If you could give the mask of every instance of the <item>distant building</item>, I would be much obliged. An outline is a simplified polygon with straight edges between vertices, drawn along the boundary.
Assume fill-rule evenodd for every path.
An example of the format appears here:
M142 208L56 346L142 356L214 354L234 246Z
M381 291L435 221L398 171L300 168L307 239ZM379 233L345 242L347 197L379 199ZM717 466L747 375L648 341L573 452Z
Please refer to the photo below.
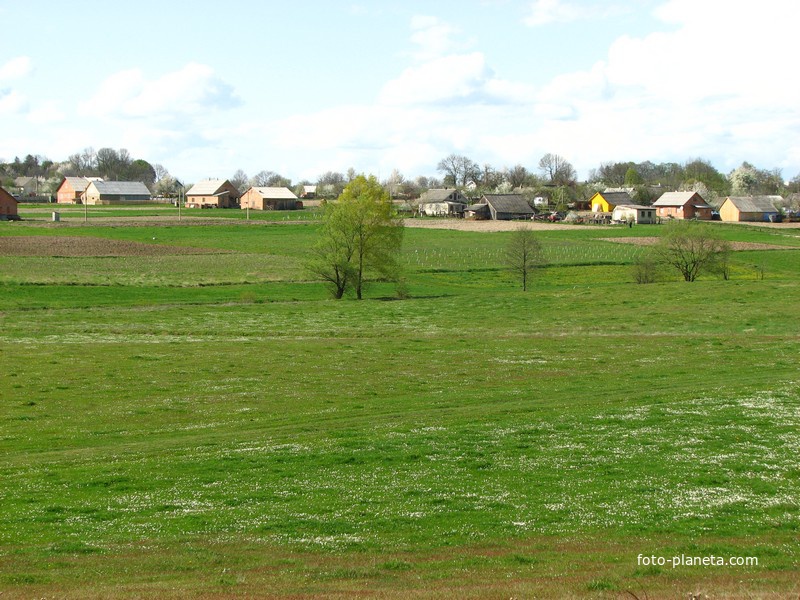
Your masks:
M486 194L481 197L479 203L488 205L489 213L492 220L506 220L531 219L536 213L524 197L518 194Z
M596 193L590 198L589 202L592 212L609 213L613 211L616 206L621 205L630 205L634 204L633 199L626 191L605 191Z
M237 206L241 195L239 191L229 180L213 179L209 179L195 184L186 193L185 207L190 208L229 208Z
M0 188L0 221L19 220L18 211L18 200L13 195L3 188Z
M81 195L81 202L90 205L100 205L134 203L147 202L151 200L151 193L145 184L141 182L115 181L116 182L96 181L90 181L83 193Z
M724 201L719 210L720 218L723 221L734 222L751 222L768 221L776 216L779 212L775 205L775 200L783 202L783 198L779 196L749 196L745 197L729 197Z
M240 199L240 205L242 209L265 210L294 210L298 208L298 198L292 191L285 187L250 187Z
M419 211L421 215L443 217L454 216L459 217L463 215L464 210L468 203L467 198L459 191L455 189L430 189L422 194L419 201Z
M632 205L619 205L615 207L612 213L612 221L632 222L638 224L652 224L657 222L656 209L651 206Z
M711 220L713 208L707 204L699 193L690 191L688 192L668 192L663 194L653 205L657 211L657 216L663 218L690 219Z
M102 181L102 178L96 178L76 177L70 176L64 178L56 193L56 197L57 203L66 204L66 203L75 204L81 202L81 196L88 186L91 181Z

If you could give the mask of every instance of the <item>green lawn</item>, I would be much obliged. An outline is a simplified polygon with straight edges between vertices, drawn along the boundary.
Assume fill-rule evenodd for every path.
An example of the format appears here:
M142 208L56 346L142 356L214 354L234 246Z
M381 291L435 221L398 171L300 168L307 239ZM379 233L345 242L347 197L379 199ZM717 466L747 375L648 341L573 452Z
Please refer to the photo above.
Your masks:
M221 254L120 257L0 257L0 589L3 597L415 597L631 597L682 597L699 590L713 597L767 598L796 596L800 546L800 408L797 237L761 229L723 227L728 239L786 245L786 250L735 252L730 282L708 277L688 285L675 277L649 286L631 283L636 248L598 239L632 234L627 228L550 231L539 236L553 264L537 272L528 294L501 268L506 235L407 229L405 251L407 299L395 300L392 285L374 284L366 301L332 301L303 269L303 258L315 236L314 225L113 226L49 227L12 223L0 226L3 235L79 235L227 251ZM697 567L641 566L637 555L757 556L758 566ZM641 228L638 235L659 235L658 227Z

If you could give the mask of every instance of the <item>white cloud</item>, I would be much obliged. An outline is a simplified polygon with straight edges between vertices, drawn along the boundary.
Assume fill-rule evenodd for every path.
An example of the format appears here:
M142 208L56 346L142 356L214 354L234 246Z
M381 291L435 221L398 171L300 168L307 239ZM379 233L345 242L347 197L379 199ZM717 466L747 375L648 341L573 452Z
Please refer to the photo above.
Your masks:
M32 62L30 58L26 56L20 56L9 60L0 66L0 81L18 79L26 76L32 72L33 68Z
M23 113L28 107L29 103L27 97L16 90L7 89L5 90L0 90L0 115L17 114Z
M524 20L525 24L532 27L536 27L558 22L567 22L579 19L582 15L582 11L576 6L561 0L537 0L531 6L529 15Z
M94 95L80 107L86 115L124 117L170 118L198 114L209 110L229 108L240 104L232 88L217 76L211 67L191 62L180 70L166 74L149 82L139 68L118 72L105 80Z
M412 18L411 23L412 32L411 41L419 48L412 54L416 59L422 61L440 57L454 51L463 51L466 42L454 40L453 37L459 34L459 30L451 25L442 21L437 17L418 15Z
M28 115L28 120L32 123L40 125L50 124L60 122L65 119L65 115L56 101L47 101L31 109Z

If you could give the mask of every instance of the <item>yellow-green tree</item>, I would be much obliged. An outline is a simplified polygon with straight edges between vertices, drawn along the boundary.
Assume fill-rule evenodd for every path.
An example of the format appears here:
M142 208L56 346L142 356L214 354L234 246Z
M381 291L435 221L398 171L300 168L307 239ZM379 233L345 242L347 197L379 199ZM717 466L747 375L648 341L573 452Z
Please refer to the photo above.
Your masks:
M362 299L365 283L370 279L399 280L400 256L403 233L403 226L392 203L389 195L374 176L359 175L348 184L336 201L326 205L319 238L313 249L309 269L328 283L335 298L342 298L348 289L353 289L357 298Z

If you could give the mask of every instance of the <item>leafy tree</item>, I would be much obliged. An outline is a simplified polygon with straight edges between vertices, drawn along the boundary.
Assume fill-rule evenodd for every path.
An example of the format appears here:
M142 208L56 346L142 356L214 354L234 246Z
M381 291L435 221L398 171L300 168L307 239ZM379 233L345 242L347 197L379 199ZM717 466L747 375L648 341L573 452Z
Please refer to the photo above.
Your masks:
M625 176L624 182L625 186L631 187L643 184L644 180L643 179L638 172L635 167L632 166L627 169Z
M685 281L692 282L703 272L713 272L722 270L727 264L727 259L730 252L730 245L719 237L710 225L691 221L677 220L667 224L664 233L654 248L655 255L662 263L679 271Z
M320 236L312 251L312 258L308 265L310 271L328 283L335 298L340 298L352 287L358 299L362 299L364 286L369 277L378 277L395 281L399 280L399 260L403 231L402 222L398 217L389 195L374 176L358 175L347 185L335 203L325 205Z
M544 258L542 248L540 243L531 229L522 226L515 229L512 233L506 248L505 261L509 269L521 278L523 292L527 291L529 275L533 269L544 264Z
M530 175L525 167L519 164L505 171L505 180L511 185L512 189L516 188L520 188L528 184L529 182Z

